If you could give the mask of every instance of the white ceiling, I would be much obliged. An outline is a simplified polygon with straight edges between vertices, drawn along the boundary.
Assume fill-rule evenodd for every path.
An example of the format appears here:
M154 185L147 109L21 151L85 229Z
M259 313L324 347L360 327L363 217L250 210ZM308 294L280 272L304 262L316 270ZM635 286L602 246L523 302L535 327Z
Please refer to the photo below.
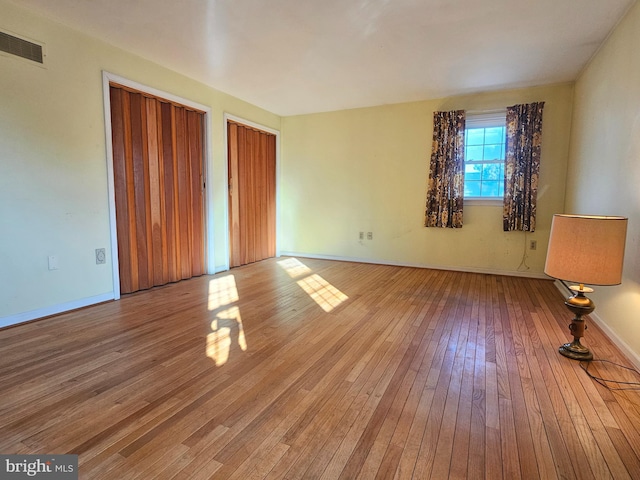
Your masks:
M437 98L473 92L573 81L635 0L96 0L12 0L13 2L179 72L277 114L290 115Z

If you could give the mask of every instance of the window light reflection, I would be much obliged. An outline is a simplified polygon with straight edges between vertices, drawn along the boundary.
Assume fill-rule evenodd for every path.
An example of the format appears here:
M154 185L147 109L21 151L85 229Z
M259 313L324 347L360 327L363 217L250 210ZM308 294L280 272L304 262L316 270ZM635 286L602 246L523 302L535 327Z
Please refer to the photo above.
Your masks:
M328 282L318 274L312 274L312 270L296 258L290 258L283 260L277 262L288 274L292 278L296 278L305 277L297 281L297 283L325 312L329 312L349 298L349 297Z
M212 311L224 306L229 305L239 300L238 292L236 286L234 275L228 275L226 276L213 279L209 283L208 310Z
M343 293L324 279L319 274L313 274L297 282L300 287L326 312L329 312L348 299L348 296Z
M295 258L290 258L285 260L279 261L278 264L289 274L291 278L295 278L299 277L303 275L308 275L311 273L311 269Z
M216 366L223 366L228 360L231 343L230 333L231 329L228 327L218 327L216 319L212 323L212 333L207 334L207 345L206 350L207 356L215 361Z
M210 326L211 330L206 339L206 355L215 361L216 366L222 366L228 361L231 350L236 343L242 351L247 351L247 342L245 336L239 306L229 306L240 299L233 274L222 277L216 278L209 282L208 311L220 310L215 313L215 317Z
M217 366L222 366L227 362L233 342L237 342L242 351L247 351L247 345L240 315L240 311L238 307L234 306L219 313L216 318L211 324L211 328L212 332L207 335L207 356L214 360Z

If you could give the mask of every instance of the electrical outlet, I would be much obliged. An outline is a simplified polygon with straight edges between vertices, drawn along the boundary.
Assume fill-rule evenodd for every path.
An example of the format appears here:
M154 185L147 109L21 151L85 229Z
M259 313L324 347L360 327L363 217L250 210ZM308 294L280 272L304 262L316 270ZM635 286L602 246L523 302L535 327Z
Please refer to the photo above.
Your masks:
M52 256L48 256L48 269L51 270L57 270L59 267L58 261L58 257L54 255L50 255Z
M367 238L368 240L372 240L373 238L373 233L371 232L367 232Z
M106 252L105 248L97 248L99 249L95 249L95 252L96 264L105 264L106 262Z
M537 248L537 241L535 240L530 240L529 247L530 250L536 250Z
M359 232L359 239L362 240L364 239L364 232L360 231L362 232Z

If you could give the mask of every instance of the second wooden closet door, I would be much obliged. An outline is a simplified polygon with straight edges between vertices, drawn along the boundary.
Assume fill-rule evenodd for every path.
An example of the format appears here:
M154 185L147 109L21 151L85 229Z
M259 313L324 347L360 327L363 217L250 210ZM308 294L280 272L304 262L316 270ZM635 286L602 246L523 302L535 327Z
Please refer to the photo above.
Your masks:
M229 121L228 126L229 197L230 239L230 266L234 267L254 262L275 256L276 216L276 135Z

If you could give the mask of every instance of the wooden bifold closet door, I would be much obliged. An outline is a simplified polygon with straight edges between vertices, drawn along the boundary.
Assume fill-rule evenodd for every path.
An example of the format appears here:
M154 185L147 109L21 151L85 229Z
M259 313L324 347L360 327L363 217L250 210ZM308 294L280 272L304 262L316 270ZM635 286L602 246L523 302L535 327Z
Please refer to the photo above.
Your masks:
M227 121L228 135L229 207L230 253L230 266L234 267L276 256L276 135L231 121Z
M205 269L204 152L204 113L199 111L117 85L111 84L110 89L113 157L120 284L121 293L128 293L204 274Z

